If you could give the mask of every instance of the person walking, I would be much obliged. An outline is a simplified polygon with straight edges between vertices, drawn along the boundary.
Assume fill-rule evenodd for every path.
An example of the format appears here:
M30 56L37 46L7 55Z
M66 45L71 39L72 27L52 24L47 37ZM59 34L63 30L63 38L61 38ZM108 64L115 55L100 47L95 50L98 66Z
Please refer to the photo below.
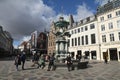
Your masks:
M45 56L43 55L41 55L40 59L39 63L40 61L40 68L41 66L43 70L45 66Z
M49 59L48 70L46 71L50 71L51 70L51 66L53 71L54 69L54 63L55 59L54 55L51 55Z
M25 52L22 52L21 57L22 66L22 70L24 70L24 66L26 58Z
M71 55L67 56L66 61L67 61L67 65L68 71L71 71L72 65L72 61L70 56Z
M35 53L33 56L33 63L32 67L34 67L36 63L38 65L37 68L41 67L40 66L39 62L38 64L39 57L39 53Z
M106 63L108 63L108 58L106 54L104 57L104 63L108 64Z
M21 61L19 53L15 58L15 63L14 63L16 66L17 72L19 70L18 67L18 65L21 65Z

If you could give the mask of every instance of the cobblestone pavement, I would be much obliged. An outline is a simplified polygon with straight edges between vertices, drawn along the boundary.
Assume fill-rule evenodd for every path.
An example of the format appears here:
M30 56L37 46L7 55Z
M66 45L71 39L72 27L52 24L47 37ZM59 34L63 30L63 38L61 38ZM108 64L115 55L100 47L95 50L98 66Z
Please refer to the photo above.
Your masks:
M0 61L0 80L120 80L120 62L114 61L115 62L110 62L107 64L102 63L104 62L91 62L89 63L89 67L86 69L82 69L78 70L76 69L73 71L68 72L67 69L68 68L57 68L56 71L47 71L47 67L44 69L40 69L40 68L38 69L34 67L31 67L32 62L28 61L26 62L25 66L25 70L21 70L21 66L19 66L19 70L20 69L18 72L15 68L14 61Z

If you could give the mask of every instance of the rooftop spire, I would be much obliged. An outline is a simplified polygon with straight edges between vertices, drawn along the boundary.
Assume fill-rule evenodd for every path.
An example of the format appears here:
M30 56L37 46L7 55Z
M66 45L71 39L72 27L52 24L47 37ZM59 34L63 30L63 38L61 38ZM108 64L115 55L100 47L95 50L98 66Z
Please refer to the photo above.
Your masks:
M72 27L73 27L74 20L72 15L70 13L69 23L71 28Z

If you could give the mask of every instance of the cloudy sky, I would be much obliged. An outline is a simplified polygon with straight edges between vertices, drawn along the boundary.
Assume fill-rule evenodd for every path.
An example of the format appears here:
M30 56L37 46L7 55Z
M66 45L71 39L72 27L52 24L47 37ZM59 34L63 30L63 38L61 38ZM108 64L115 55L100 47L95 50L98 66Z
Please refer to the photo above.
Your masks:
M21 41L26 40L28 40L31 33L32 32L36 30L39 31L44 31L44 29L49 30L50 26L50 24L52 21L56 21L62 14L64 16L67 21L68 19L70 14L72 14L75 20L75 21L79 21L79 20L92 15L96 13L97 6L105 4L108 1L106 0L0 0L0 25L3 26L3 29L10 32L14 40L14 45L15 47L21 43Z

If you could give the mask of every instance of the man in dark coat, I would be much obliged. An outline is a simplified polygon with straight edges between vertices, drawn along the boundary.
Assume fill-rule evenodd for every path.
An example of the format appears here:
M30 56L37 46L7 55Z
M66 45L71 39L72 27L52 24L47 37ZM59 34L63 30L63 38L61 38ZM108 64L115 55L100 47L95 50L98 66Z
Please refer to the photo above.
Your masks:
M54 70L54 63L55 59L54 55L52 55L49 57L49 61L48 70L46 71L50 71L51 67L53 67L52 70Z
M72 67L72 61L70 56L71 55L67 56L66 61L67 59L67 63L68 71L70 71Z
M25 52L24 51L21 55L22 69L24 70L24 66L26 58Z
M33 56L33 65L30 66L33 67L34 67L36 63L38 65L37 68L41 67L40 66L39 61L38 63L40 55L39 53L34 53Z

